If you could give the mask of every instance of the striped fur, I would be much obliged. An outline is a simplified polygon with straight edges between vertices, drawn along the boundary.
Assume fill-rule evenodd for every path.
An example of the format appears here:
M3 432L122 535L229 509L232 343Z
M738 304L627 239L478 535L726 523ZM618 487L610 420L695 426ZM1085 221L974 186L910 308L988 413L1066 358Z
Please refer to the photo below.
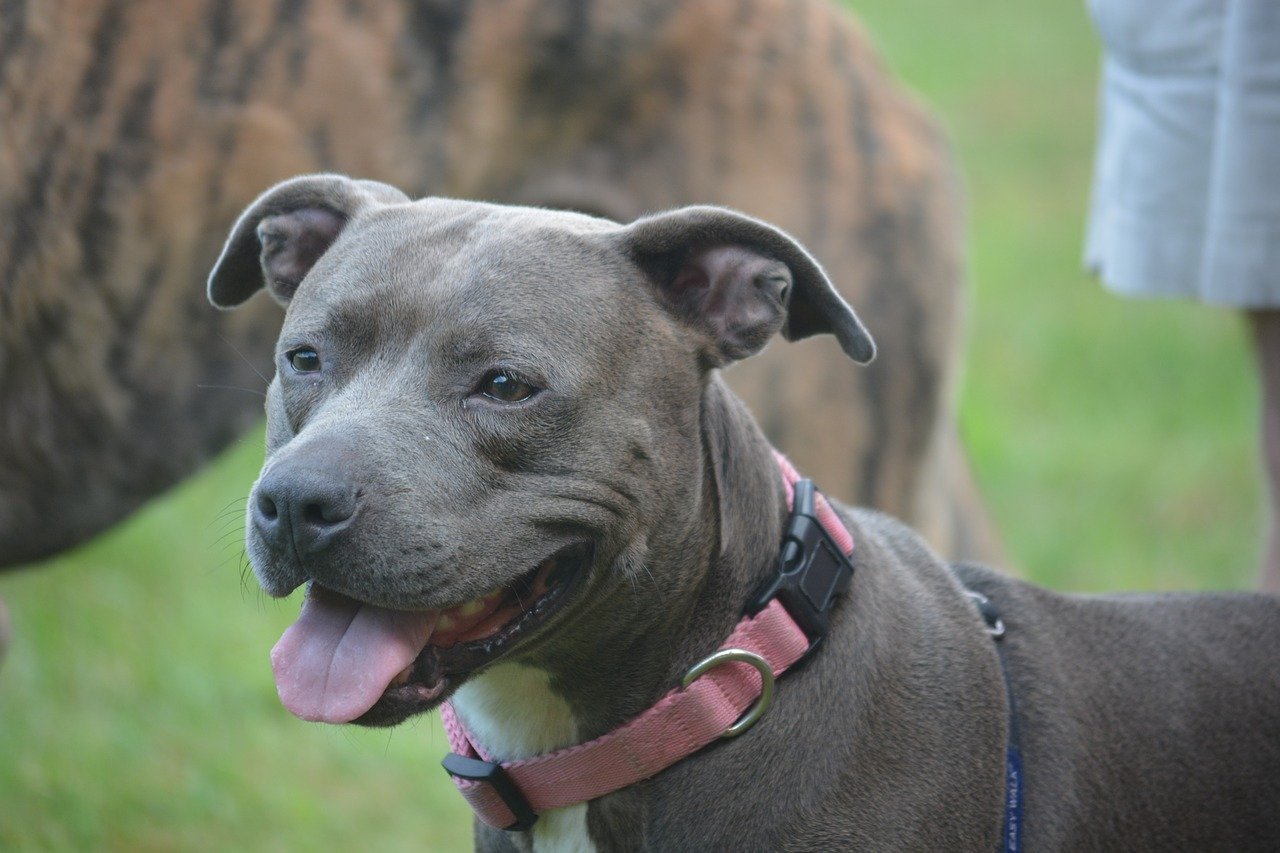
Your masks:
M907 518L946 553L990 556L994 547L955 438L949 402L959 339L962 293L960 200L950 153L931 119L891 80L856 24L829 4L796 0L382 0L0 0L0 565L34 560L85 540L200 465L260 417L259 371L268 376L279 309L260 298L252 309L221 316L206 307L201 284L233 217L259 189L289 175L324 168L377 179L417 192L576 208L621 219L692 202L719 203L761 216L788 229L814 251L882 344L872 369L853 371L829 341L781 347L734 370L730 377L775 441L840 497Z

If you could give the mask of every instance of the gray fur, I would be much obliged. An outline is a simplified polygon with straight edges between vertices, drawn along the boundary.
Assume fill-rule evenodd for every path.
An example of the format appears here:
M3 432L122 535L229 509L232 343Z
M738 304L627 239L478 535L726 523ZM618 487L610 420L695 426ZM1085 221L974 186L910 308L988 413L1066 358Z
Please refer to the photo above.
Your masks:
M265 590L279 596L309 579L388 607L419 608L456 604L509 581L574 536L588 535L596 544L595 562L577 599L514 657L548 671L588 740L609 731L650 705L729 633L751 591L772 571L786 509L770 446L713 367L756 348L759 328L785 329L792 338L833 330L854 358L870 357L870 340L816 265L782 233L727 211L701 208L660 215L628 227L580 215L439 199L412 202L328 193L345 224L290 299L278 352L309 343L328 361L322 376L290 376L282 360L268 397L269 444L263 478L323 476L358 485L358 508L339 538L305 557L266 546L250 527L249 548ZM960 581L992 597L1010 629L1006 641L1023 740L1027 850L1264 850L1280 845L1280 601L1254 594L1068 598L972 566L953 570L904 525L870 510L840 509L856 541L856 574L822 650L802 669L781 679L773 707L755 728L589 806L589 831L600 850L817 849L992 850L1000 833L1008 707L997 653ZM211 280L211 292L240 300L271 276L255 265L261 246L234 236ZM492 407L467 392L490 365L508 364L548 389L529 406ZM715 280L735 289L733 300L689 300L672 283ZM741 297L755 331L698 315ZM484 849L527 849L529 840L477 825L477 843ZM703 277L681 273L724 241L738 254ZM269 192L256 203L284 216L279 199L329 175Z

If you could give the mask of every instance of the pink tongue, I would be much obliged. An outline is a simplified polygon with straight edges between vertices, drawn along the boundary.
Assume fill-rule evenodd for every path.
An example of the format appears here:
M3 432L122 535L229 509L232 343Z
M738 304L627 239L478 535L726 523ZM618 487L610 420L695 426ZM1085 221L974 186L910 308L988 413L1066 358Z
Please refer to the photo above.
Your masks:
M440 611L414 612L395 611L359 602L338 593L313 586L305 599L298 620L286 630L270 655L280 700L289 711L304 720L334 723L350 722L373 707L396 675L415 660L426 644L439 617Z

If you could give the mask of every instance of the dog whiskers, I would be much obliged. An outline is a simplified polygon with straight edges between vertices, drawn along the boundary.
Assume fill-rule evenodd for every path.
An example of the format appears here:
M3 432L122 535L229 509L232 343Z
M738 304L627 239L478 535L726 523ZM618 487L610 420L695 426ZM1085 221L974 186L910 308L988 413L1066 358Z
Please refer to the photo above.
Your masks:
M197 384L196 387L202 390L222 390L242 392L265 398L267 393L255 389L245 388L237 386L210 384Z
M238 526L235 528L227 531L215 538L212 544L215 546L222 544L228 544L226 541L229 537L236 536L243 538L245 530L243 526Z
M244 513L244 507L247 497L243 497L234 499L226 504L209 522L206 526L206 528L210 527L219 522L230 517L242 517Z
M269 385L270 381L249 358L226 337L222 334L218 332L218 337L238 356L244 361L247 366L262 380L265 385Z
M655 589L658 587L658 583L655 576L654 576L646 563L641 563L641 567L646 575L648 576Z

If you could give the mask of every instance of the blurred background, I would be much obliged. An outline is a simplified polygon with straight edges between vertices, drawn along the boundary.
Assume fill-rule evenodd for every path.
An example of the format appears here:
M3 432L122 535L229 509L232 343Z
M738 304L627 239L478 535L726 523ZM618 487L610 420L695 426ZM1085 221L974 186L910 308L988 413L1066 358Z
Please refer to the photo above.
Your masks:
M1261 538L1254 372L1236 314L1183 303L1138 303L1106 295L1082 270L1080 260L1092 154L1098 49L1081 4L863 0L852 5L897 74L942 116L959 151L970 200L970 303L960 425L985 495L1019 574L1065 592L1251 587ZM276 698L266 653L296 613L299 602L266 600L246 570L241 507L262 458L262 437L256 432L197 477L109 534L40 570L0 576L0 593L12 610L16 641L0 671L0 849L289 849L455 850L470 847L470 817L438 765L446 743L435 718L382 733L302 724L283 711Z

